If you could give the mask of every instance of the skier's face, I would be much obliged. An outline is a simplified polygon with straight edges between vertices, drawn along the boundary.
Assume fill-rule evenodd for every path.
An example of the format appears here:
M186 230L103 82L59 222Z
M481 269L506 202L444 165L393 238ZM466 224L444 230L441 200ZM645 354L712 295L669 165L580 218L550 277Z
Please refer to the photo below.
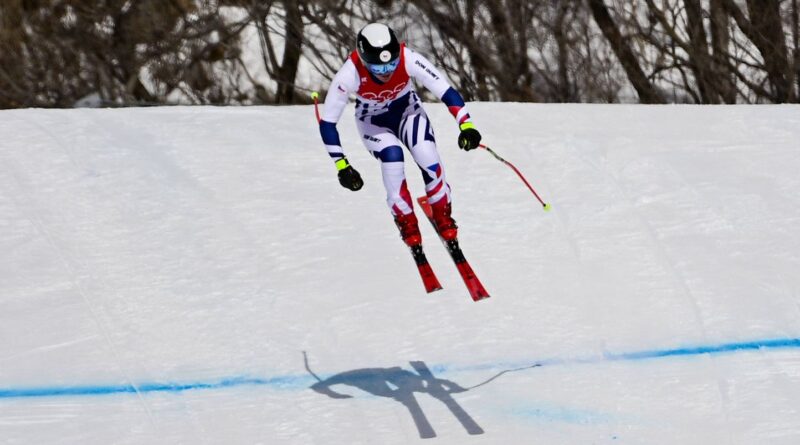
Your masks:
M387 63L381 64L366 64L368 69L376 78L382 82L385 82L389 80L394 72L397 68L399 64L399 58L394 60Z

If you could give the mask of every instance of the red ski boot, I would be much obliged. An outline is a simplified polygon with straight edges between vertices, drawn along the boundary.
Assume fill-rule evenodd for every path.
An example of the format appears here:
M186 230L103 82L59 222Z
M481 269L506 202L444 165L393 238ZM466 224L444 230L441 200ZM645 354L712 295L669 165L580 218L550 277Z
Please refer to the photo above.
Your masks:
M438 232L442 239L446 241L451 241L457 237L457 226L451 215L451 203L447 202L447 198L444 197L435 203L431 204L433 220L436 226Z
M410 214L395 216L395 222L400 231L401 237L408 246L413 247L421 244L422 240L418 225L418 221L413 211Z

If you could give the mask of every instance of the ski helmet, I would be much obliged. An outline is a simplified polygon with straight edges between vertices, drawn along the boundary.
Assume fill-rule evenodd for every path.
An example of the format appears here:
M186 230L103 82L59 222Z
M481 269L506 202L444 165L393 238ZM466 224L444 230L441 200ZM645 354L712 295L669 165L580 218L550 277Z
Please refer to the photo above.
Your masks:
M393 72L399 64L400 48L399 42L393 31L389 27L384 24L378 23L372 23L367 25L359 31L357 38L357 52L361 60L370 72L377 74L387 74Z

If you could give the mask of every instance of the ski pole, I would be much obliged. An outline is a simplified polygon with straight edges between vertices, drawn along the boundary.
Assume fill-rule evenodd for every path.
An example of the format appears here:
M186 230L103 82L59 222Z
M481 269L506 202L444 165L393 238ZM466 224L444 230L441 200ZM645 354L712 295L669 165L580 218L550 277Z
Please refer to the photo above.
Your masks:
M319 123L321 119L320 117L319 108L318 102L319 94L316 90L311 93L311 98L313 99L314 103L316 118L318 122Z
M548 211L552 209L549 203L545 203L521 173L514 165L507 161L496 153L490 148L483 144L479 144L479 148L480 147L486 150L497 159L505 164L511 168L519 177L542 205L544 210L544 211Z

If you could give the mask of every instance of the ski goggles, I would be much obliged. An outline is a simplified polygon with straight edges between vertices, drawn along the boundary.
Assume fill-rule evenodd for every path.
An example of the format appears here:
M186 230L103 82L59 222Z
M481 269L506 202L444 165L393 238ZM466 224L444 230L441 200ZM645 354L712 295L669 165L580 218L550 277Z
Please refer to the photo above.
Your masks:
M388 74L394 72L397 68L399 64L399 58L384 64L365 64L367 69L373 74L378 75L383 75Z

